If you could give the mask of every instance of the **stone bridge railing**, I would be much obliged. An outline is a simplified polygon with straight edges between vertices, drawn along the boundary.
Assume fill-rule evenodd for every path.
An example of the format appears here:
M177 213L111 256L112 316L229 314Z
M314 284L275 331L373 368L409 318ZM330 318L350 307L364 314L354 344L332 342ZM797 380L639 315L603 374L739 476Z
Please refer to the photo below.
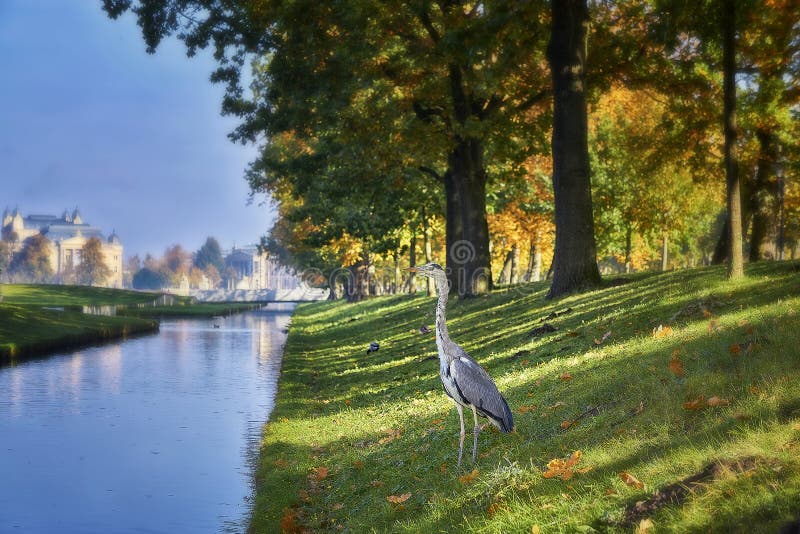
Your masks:
M190 290L189 294L199 302L284 302L315 301L327 299L330 290L301 286L290 290L277 290L273 289L249 290L242 289L238 290Z

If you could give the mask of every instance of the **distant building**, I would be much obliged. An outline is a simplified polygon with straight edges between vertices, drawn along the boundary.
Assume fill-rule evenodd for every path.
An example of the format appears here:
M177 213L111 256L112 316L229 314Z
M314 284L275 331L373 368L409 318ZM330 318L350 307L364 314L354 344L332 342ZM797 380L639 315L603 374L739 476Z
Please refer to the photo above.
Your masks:
M274 259L270 258L266 251L262 251L256 246L248 246L241 248L234 248L224 254L224 258L228 275L226 279L227 290L242 289L257 290L264 289L293 289L299 286L299 280L291 271L280 265Z
M18 208L12 212L5 208L2 218L2 238L15 244L14 249L15 253L22 249L25 240L40 233L52 243L50 262L55 274L55 283L66 283L68 276L80 263L81 251L86 242L93 237L99 238L103 244L102 251L111 275L105 282L104 286L120 288L123 283L123 246L115 232L106 238L99 228L85 223L78 209L66 210L60 217L52 215L28 215L23 217Z

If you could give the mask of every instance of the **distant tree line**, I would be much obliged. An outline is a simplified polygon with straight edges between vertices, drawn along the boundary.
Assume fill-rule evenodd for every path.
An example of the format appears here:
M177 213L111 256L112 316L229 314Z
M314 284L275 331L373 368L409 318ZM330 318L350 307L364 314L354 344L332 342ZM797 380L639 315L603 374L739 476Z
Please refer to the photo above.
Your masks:
M181 245L177 244L168 247L159 259L147 253L143 261L137 254L127 259L125 271L131 280L125 282L135 289L154 290L179 286L184 277L192 288L200 287L203 277L211 288L219 287L223 280L234 277L236 274L226 267L219 242L213 237L208 237L203 245L194 253L186 251Z
M151 53L166 36L176 34L191 55L204 48L212 48L219 66L210 79L227 87L222 110L241 119L231 138L261 145L247 175L252 192L272 195L280 214L264 244L298 270L315 269L333 291L355 300L380 290L415 290L417 281L401 274L400 266L437 258L446 262L453 291L465 297L489 291L493 285L549 278L551 297L599 285L602 270L664 269L727 261L729 277L742 276L742 261L795 256L800 236L800 189L798 185L800 40L796 27L800 6L791 0L715 0L691 3L675 0L486 2L371 0L269 2L102 0L111 18L132 9Z

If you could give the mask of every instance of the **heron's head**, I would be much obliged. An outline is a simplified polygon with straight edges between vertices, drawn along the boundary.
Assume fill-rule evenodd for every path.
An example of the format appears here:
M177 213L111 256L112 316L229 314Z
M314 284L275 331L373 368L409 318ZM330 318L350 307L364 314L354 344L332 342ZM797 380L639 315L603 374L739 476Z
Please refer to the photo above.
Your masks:
M435 263L429 263L421 265L415 267L411 267L405 270L416 273L420 275L430 277L434 277L438 275L438 274L445 275L445 271L439 264Z

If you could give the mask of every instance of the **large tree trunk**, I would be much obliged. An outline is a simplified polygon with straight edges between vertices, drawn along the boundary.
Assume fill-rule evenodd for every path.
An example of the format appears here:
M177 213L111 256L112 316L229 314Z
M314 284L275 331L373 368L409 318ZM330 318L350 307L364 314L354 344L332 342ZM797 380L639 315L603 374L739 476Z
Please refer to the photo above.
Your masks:
M446 273L448 280L450 292L455 292L460 295L463 291L459 284L462 263L456 255L456 251L463 238L463 229L461 215L461 205L459 191L452 172L448 170L444 176L444 185L446 201L446 220L445 237Z
M772 178L777 155L776 146L772 132L760 128L756 133L759 144L759 151L757 168L749 196L750 211L752 219L752 224L749 257L749 261L754 262L761 260L772 254L774 242L768 238L775 233L776 219L776 201L777 188Z
M370 259L362 259L348 268L350 272L346 286L348 302L358 302L369 296L369 273Z
M486 217L486 178L482 160L482 143L476 139L465 139L457 138L456 145L450 155L449 164L458 192L460 202L462 233L462 240L455 243L453 253L459 269L458 276L459 297L464 298L486 293L491 290L492 284L490 258L488 224Z
M740 183L736 145L737 132L736 121L736 92L735 79L736 61L735 57L736 37L736 19L735 6L736 0L725 0L722 8L723 12L721 19L722 24L723 46L724 138L725 136L724 151L727 191L728 227L729 232L728 243L728 278L739 278L744 276L743 265L742 215L741 204Z
M552 31L547 53L553 79L554 97L554 111L552 140L556 238L553 265L553 279L548 298L599 285L601 280L596 258L596 247L593 222L587 132L586 85L585 67L589 18L586 0L562 0L551 2L552 14Z
M432 255L431 232L430 225L424 209L422 214L423 226L424 256L426 264L432 262ZM427 291L427 296L435 296L434 280L430 277L426 277Z

